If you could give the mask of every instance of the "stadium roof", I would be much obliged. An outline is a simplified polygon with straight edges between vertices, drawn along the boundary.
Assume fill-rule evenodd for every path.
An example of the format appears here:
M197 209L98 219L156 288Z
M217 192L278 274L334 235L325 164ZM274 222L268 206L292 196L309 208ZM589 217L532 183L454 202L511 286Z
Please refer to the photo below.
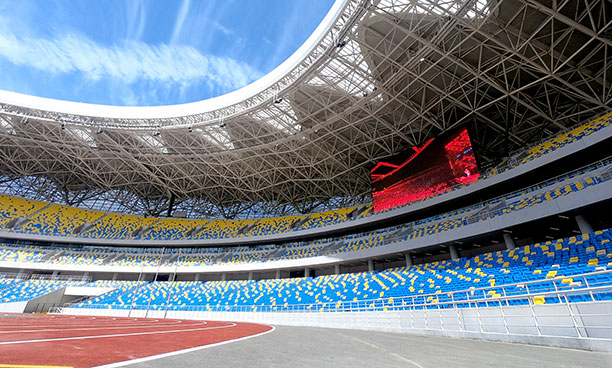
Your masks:
M477 0L473 1L383 0L339 0L312 36L289 60L261 79L237 91L213 99L182 105L151 107L114 107L52 100L4 92L0 93L0 173L32 191L77 205L96 196L115 197L119 202L133 197L147 213L159 213L173 202L198 206L231 218L252 210L274 214L342 206L369 200L369 170L375 162L458 126L469 125L476 153L482 163L496 162L511 151L550 136L578 122L609 110L612 105L612 39L612 17L605 0L593 1Z

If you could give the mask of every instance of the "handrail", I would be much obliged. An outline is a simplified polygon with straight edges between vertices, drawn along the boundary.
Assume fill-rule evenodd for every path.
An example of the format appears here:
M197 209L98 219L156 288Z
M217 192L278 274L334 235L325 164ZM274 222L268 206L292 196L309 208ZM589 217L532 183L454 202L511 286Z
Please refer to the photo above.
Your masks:
M17 273L11 272L0 272L0 279L15 279L26 280L30 278L30 274L22 272Z
M33 274L30 276L30 280L34 280L57 281L72 281L87 282L91 282L92 278L91 276L87 276L65 275L59 275L37 274Z

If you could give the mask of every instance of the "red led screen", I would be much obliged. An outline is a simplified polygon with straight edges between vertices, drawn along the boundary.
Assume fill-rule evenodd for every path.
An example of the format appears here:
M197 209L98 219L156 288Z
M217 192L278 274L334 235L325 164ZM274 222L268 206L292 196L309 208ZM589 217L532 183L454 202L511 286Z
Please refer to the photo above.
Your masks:
M414 147L412 152L406 152L379 163L371 171L373 204L375 212L386 210L428 198L444 192L458 184L466 184L476 181L479 176L478 169L467 129L465 128L430 140L420 147Z

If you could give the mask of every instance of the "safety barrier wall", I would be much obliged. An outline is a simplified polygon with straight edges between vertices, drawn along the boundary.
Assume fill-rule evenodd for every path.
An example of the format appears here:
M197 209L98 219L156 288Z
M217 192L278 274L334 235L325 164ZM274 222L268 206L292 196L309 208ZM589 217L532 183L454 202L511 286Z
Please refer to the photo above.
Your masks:
M444 336L474 338L497 341L515 342L612 352L612 302L594 302L545 305L507 306L454 309L414 310L378 312L218 312L196 311L160 311L103 309L57 308L53 312L66 314L108 316L120 316L251 322L278 325L322 327L439 335Z
M312 309L302 304L284 311L257 306L257 311L252 311L254 306L244 306L243 311L222 311L227 306L209 307L203 306L181 310L162 309L150 310L148 306L133 305L128 309L112 309L110 305L86 308L60 307L51 309L53 313L85 315L237 321L296 326L306 326L357 329L476 338L499 341L517 342L612 352L612 302L609 297L612 293L612 285L598 286L581 285L562 289L558 285L559 278L503 286L491 289L501 289L499 296L470 297L470 295L481 295L471 288L454 294L466 296L434 303L426 302L425 296L414 296L396 299L392 304L386 303L390 299L368 300L338 304L334 303L328 306L317 304ZM546 282L554 291L531 292L529 288L541 287ZM521 286L523 293L509 292L517 286ZM609 270L591 275L608 275ZM583 302L571 302L580 298Z

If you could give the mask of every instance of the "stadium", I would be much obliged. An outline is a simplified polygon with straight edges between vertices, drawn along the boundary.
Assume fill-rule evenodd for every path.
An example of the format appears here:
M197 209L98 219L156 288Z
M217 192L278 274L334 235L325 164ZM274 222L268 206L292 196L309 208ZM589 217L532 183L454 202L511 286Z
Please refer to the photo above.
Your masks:
M318 28L292 56L272 72L239 90L211 99L179 105L122 107L64 101L0 91L0 367L181 366L468 366L608 366L612 365L612 92L612 14L609 1L477 0L337 0Z

